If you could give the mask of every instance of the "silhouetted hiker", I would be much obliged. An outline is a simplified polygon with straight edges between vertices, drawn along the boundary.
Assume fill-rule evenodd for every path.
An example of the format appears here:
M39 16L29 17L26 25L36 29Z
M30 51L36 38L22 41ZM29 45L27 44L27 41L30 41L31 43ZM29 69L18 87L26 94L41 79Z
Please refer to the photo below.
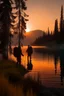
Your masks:
M32 52L33 54L33 49L29 44L28 47L26 51L28 55L27 59L28 59L29 62L31 60Z
M24 56L22 53L21 47L19 46L17 47L15 47L14 50L14 55L17 59L17 63L20 64L21 64L21 55Z

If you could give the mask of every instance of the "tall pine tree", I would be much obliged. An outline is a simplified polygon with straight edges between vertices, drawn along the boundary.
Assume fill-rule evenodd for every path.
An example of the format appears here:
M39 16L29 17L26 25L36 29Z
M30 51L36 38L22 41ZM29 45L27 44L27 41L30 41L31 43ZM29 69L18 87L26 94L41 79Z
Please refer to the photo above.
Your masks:
M10 22L11 22L10 18L11 10L12 12L11 4L10 0L0 0L0 25L1 23L0 28L1 31L0 32L1 37L1 41L2 53L4 58L8 58L8 46L9 36Z
M15 5L14 9L18 10L15 12L17 13L13 13L16 15L17 19L17 23L15 23L16 29L18 33L18 44L20 47L21 43L21 39L25 38L24 37L24 33L27 31L25 31L26 27L26 21L27 21L29 20L25 18L29 16L25 13L25 10L27 10L26 4L26 0L13 0L15 1Z
M56 41L57 43L58 39L58 20L56 18L55 22L54 31L54 38Z

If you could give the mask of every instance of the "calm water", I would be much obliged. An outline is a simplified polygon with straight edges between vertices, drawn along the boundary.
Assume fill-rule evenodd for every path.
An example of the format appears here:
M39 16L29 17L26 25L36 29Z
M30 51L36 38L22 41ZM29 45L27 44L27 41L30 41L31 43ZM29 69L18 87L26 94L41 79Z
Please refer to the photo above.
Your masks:
M62 54L59 55L55 53L56 54L47 54L39 53L35 51L36 48L40 49L41 48L47 48L42 46L43 47L40 47L36 46L38 47L33 47L34 51L32 57L32 62L31 62L33 66L32 70L28 70L30 71L25 75L25 77L30 76L33 78L36 78L34 79L38 78L38 74L39 76L40 81L41 79L42 84L46 86L47 87L58 87L56 88L63 87L64 89L64 84L63 86L64 80L64 60L63 56L64 58L63 54L61 55ZM27 67L27 56L26 51L27 47L22 47L22 51L24 55L24 57L22 57L22 63L25 67L26 69ZM16 57L15 59L13 55L11 55L11 58L16 61Z

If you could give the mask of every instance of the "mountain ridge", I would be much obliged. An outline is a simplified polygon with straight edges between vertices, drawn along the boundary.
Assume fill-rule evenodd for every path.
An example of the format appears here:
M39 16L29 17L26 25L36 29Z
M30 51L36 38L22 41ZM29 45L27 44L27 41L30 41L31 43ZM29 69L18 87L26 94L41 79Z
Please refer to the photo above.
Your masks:
M33 43L38 37L43 36L43 35L45 32L41 30L37 29L39 30L31 30L30 32L26 32L25 38L22 40L21 41L22 44L25 45L29 45ZM17 45L18 43L18 38L17 34L13 37L12 44L13 45Z
M24 38L23 43L24 45L28 45L33 43L38 37L43 36L43 32L44 34L45 32L41 30L31 30L31 31L26 33L26 38Z

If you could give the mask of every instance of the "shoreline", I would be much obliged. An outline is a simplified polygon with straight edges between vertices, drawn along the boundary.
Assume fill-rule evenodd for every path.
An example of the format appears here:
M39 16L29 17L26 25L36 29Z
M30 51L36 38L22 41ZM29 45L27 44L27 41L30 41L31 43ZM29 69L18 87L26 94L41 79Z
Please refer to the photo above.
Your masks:
M41 53L46 54L44 53L51 54L59 53L59 54L64 51L64 44L60 45L60 44L56 45L52 46L54 45L51 46L44 46L47 48L36 48L35 51Z

